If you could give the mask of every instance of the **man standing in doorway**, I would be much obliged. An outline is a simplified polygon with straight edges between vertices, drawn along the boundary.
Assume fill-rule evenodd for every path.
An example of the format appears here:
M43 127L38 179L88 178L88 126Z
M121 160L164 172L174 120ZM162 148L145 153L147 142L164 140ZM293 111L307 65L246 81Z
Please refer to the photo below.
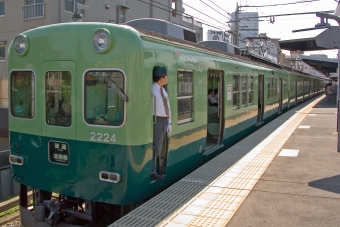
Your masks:
M168 92L167 94L166 90L162 87L168 83L168 76L167 71L165 67L155 67L153 71L153 95L155 99L154 108L154 113L156 120L154 125L153 140L154 151L153 164L151 176L152 180L160 180L164 178L164 175L159 175L156 171L157 167L156 162L157 164L157 159L161 153L163 141L172 130L171 115L169 99Z

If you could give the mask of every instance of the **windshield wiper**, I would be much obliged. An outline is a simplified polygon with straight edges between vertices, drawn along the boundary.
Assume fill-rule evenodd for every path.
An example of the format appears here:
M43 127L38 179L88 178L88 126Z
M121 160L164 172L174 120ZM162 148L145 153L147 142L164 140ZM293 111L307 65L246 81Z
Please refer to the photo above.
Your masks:
M118 85L107 76L105 76L105 81L113 87L117 94L126 102L128 102L128 97L120 90Z

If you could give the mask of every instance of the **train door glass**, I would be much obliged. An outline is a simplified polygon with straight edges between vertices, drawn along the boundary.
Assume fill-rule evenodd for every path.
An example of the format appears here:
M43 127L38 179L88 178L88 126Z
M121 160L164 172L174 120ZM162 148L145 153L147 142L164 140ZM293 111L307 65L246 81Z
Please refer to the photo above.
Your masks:
M306 97L305 97L306 83L305 81L302 81L302 90L303 100L302 101L304 102Z
M294 88L295 92L295 106L297 103L297 99L298 95L297 91L298 93L298 83L296 79L295 81L295 90Z
M71 76L70 72L64 71L52 71L46 73L45 84L45 98L46 122L48 125L52 125L64 127L68 127L72 124L71 117L71 109L72 109L70 104L71 100Z
M258 78L258 108L257 121L257 125L261 124L263 122L264 106L264 77L263 75L259 75Z
M44 123L42 125L42 147L42 151L41 155L43 160L43 174L44 178L71 183L75 183L77 179L77 171L74 170L77 169L77 144L76 140L77 136L76 131L77 113L75 81L76 75L76 64L72 61L46 61L42 63L42 71L44 74L44 91L42 99L41 114L44 118Z
M224 128L224 99L223 76L223 71L219 70L208 70L207 81L208 87L207 94L208 98L207 103L207 128L206 143L205 154L212 152L214 148L219 147L222 141L223 134ZM209 100L213 100L213 98L218 102L214 104Z
M282 105L283 91L282 92L283 87L283 83L282 78L279 78L279 87L278 85L279 93L279 106L278 113L280 114L282 111Z

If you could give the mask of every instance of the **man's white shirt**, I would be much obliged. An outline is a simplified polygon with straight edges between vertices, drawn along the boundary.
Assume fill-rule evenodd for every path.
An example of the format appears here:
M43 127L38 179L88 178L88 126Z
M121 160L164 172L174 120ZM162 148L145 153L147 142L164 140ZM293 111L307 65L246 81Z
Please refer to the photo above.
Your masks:
M153 95L155 98L154 102L153 100L153 114L157 116L163 117L167 117L166 112L163 101L160 91L160 87L161 88L158 84L154 82L153 85ZM169 100L169 96L165 89L162 86L164 96L166 98L169 111L169 118L168 123L171 123L171 112ZM156 104L156 108L154 105L154 104Z

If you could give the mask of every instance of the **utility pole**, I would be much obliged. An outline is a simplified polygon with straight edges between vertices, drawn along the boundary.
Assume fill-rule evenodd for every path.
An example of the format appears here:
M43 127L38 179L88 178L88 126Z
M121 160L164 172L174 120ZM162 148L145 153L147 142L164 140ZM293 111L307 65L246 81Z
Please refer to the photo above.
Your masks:
M150 0L150 18L153 18L153 7L154 3L153 5L154 1L152 0Z
M238 20L239 16L239 7L237 2L236 4L235 19L235 30L234 37L235 35L235 40L234 44L237 46L239 46L239 18Z

